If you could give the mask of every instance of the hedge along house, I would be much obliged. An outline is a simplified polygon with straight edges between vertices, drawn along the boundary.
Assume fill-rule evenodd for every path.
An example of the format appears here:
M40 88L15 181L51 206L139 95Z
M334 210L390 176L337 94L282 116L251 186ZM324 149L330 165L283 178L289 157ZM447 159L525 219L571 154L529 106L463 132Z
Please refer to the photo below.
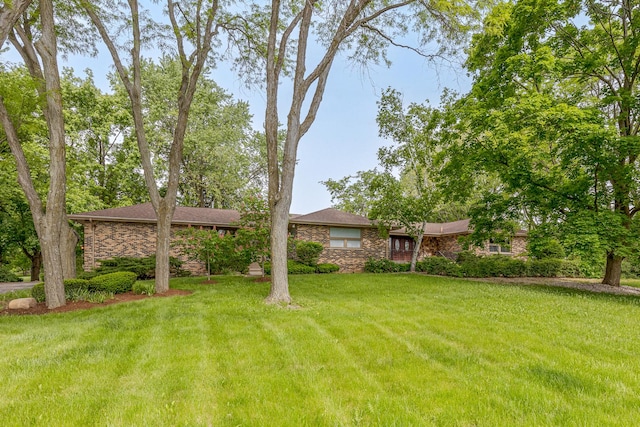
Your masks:
M459 221L444 223L427 223L424 236L418 254L418 260L433 256L442 256L455 259L455 255L463 250L459 240L463 237L472 233L469 219L459 220ZM519 230L511 239L509 243L498 244L488 240L482 247L476 247L472 250L478 255L494 255L498 254L512 256L521 256L526 252L527 236L526 230ZM410 262L415 243L413 238L409 236L404 228L390 230L390 238L389 259L400 262Z
M297 239L321 243L324 247L318 262L338 264L341 272L362 272L368 258L381 259L387 258L400 262L410 261L415 242L403 229L391 230L388 239L382 237L375 223L361 216L329 208L304 215L292 215L290 221L290 234ZM146 203L138 205L70 215L68 217L84 226L84 270L92 270L99 266L100 261L117 257L146 257L156 254L156 219L152 204ZM234 210L185 207L176 207L172 225L172 240L178 231L190 227L206 228L234 232L237 228L236 222L241 218L239 212ZM470 234L469 219L455 222L428 224L419 254L418 260L430 256L450 256L462 250L458 241L459 237ZM520 232L513 237L510 245L499 245L487 242L483 248L475 248L477 254L498 254L519 255L524 252L526 244L526 233ZM177 248L172 248L170 255L184 261L183 267L195 274L206 274L204 263L187 260Z

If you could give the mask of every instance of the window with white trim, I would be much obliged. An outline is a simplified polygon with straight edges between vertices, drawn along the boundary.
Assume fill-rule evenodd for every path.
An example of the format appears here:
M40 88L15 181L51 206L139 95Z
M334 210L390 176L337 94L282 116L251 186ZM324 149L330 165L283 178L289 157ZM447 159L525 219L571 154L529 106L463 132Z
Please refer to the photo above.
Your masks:
M489 252L492 254L511 254L511 245L510 241L505 242L497 243L492 239L490 239L489 244Z
M330 248L361 248L361 229L357 228L352 228L330 227Z

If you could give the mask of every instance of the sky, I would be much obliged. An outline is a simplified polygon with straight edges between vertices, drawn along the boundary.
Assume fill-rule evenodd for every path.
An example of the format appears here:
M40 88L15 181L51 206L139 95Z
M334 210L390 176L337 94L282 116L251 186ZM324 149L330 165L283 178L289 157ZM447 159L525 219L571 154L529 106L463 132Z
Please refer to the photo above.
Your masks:
M422 103L428 100L432 106L437 106L443 90L447 88L463 94L470 88L470 81L462 67L449 64L435 64L407 49L393 48L387 54L392 63L391 67L376 64L365 70L353 67L340 53L334 62L317 118L309 131L300 142L294 185L291 212L302 214L314 212L331 206L331 196L321 182L328 179L337 179L376 167L378 148L392 143L379 137L376 121L377 102L383 90L390 86L402 93L406 105L412 102ZM238 100L248 101L253 118L254 129L262 131L264 122L265 96L259 89L248 89L238 75L225 63L221 63L212 71L211 78ZM71 66L80 76L85 68L93 69L96 84L104 91L109 91L106 75L113 70L110 56L103 50L97 57L71 56L61 61L60 66ZM280 121L285 123L288 109L286 86L280 94Z
M401 92L406 105L412 102L422 103L428 100L432 106L437 106L444 87L462 93L468 91L471 82L463 69L431 64L413 52L401 49L396 49L390 52L392 67L375 66L365 72L355 69L342 57L337 58L328 80L324 97L315 122L300 142L291 209L291 213L308 213L331 206L331 196L321 182L328 179L337 179L376 167L378 148L392 143L378 136L378 127L376 121L377 103L383 90L389 86ZM261 93L244 89L242 83L231 73L221 73L219 69L214 74L214 80L237 97L249 101L256 129L263 125L265 101ZM280 114L281 123L286 121L286 110L281 107ZM279 99L283 108L285 97L281 95Z

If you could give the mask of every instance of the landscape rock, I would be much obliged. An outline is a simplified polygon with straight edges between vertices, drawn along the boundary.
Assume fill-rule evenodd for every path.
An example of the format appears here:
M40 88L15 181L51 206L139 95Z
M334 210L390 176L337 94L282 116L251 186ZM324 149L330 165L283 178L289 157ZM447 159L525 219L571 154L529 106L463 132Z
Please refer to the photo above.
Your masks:
M262 276L263 274L262 268L260 266L257 262L254 262L249 265L248 271L248 275L251 276Z
M37 304L35 298L18 298L20 299L15 299L10 301L8 307L10 309L29 309L35 307Z

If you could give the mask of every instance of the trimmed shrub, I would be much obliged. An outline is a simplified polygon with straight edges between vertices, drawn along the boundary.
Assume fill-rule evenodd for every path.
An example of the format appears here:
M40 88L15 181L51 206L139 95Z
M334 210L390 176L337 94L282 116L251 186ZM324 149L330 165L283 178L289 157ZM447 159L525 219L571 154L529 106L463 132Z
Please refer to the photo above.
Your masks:
M322 264L317 264L316 269L317 273L332 273L337 272L341 269L338 265L330 263L324 263Z
M388 259L379 259L369 258L365 263L364 270L365 272L376 273L404 272L408 272L410 269L410 263L397 263Z
M89 280L83 279L64 279L65 294L77 290L84 290L88 291L90 288L90 284Z
M137 278L136 274L132 272L116 272L97 276L90 280L90 290L94 292L111 292L115 294L128 292L132 290L133 284L136 282Z
M295 244L296 255L297 261L308 266L316 266L320 255L323 250L323 247L321 243L310 241L296 241Z
M136 273L138 280L155 279L155 266L156 258L154 254L153 256L141 258L129 257L117 257L110 259L100 261L100 266L95 271L96 275L90 277L92 273L83 273L80 277L85 278L92 279L98 275L104 275L109 273L126 271ZM191 273L182 269L182 261L174 257L170 257L169 263L170 265L170 275L180 277L187 276Z
M316 272L316 267L307 265L294 260L288 260L287 263L288 274L312 274Z
M461 277L462 273L459 265L445 257L434 256L426 258L424 260L416 262L416 271L423 272L434 275L439 275L457 277Z
M498 255L493 255L488 257L469 257L464 261L460 263L461 271L465 277L521 277L527 275L527 265L524 260Z
M31 294L34 299L38 302L45 302L46 300L46 296L43 282L38 282L40 283L35 284L33 288L31 290Z
M148 295L150 296L155 294L155 284L152 282L145 282L137 281L137 282L133 284L132 290L134 294Z

